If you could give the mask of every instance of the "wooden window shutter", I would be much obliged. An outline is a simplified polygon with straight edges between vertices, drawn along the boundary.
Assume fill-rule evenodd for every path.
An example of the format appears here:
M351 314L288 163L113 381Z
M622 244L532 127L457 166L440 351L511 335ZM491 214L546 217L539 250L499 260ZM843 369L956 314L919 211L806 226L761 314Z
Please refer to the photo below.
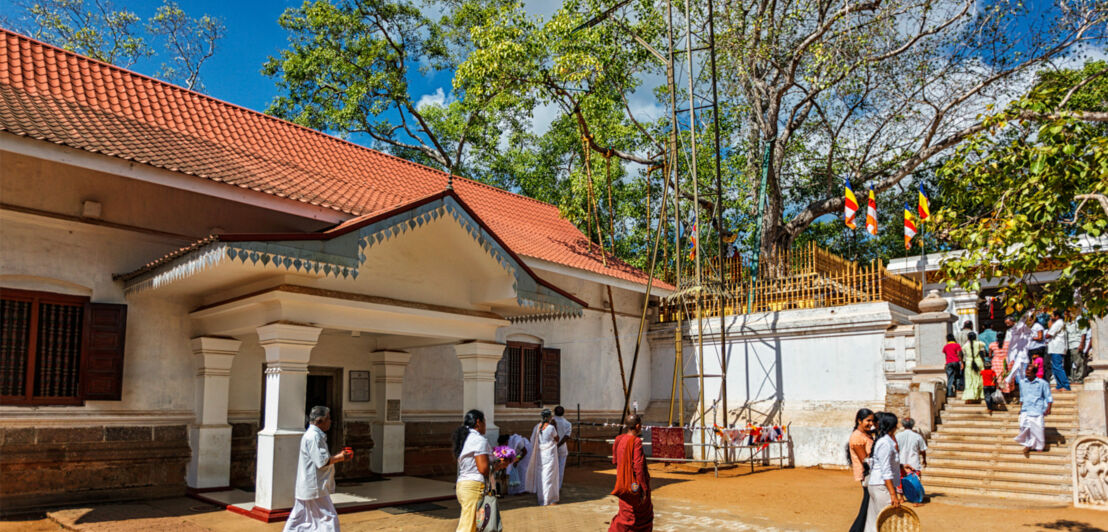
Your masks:
M510 357L510 348L506 347L502 356L498 363L495 374L494 404L506 404L508 401L508 383L509 377L507 373L508 361Z
M127 310L125 305L117 304L89 303L87 307L84 336L84 364L85 370L82 375L82 387L84 400L121 400Z
M540 392L542 403L549 405L556 405L561 402L560 395L560 349L544 348L541 351L541 390Z

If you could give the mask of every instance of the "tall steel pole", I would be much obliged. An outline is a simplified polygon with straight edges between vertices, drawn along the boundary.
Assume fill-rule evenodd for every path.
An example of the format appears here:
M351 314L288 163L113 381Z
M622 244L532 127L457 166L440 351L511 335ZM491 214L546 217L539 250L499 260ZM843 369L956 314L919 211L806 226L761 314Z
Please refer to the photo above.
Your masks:
M705 434L706 412L704 383L705 369L703 354L703 329L702 303L703 286L700 244L698 174L697 169L695 80L693 62L693 52L691 20L692 16L690 0L685 0L687 72L689 88L689 108L690 124L689 128L690 160L689 164L693 187L694 231L694 260L696 289L697 349L699 396L699 409L700 441L703 446L705 442Z
M720 283L720 313L719 318L720 332L721 395L723 414L723 425L726 429L729 425L729 416L727 392L727 371L729 363L729 353L726 332L726 268L724 260L723 219L723 190L721 182L721 157L720 118L718 102L716 51L714 28L714 15L713 0L708 0L709 51L711 66L712 101L714 122L715 182L717 193L716 213L717 217L718 251Z
M683 287L680 240L681 217L680 202L678 143L679 142L677 114L675 68L675 45L673 27L672 0L667 0L667 30L668 36L667 87L670 94L670 107L671 121L669 165L674 183L674 191L675 243L674 256L676 276L676 290L679 295ZM684 407L683 403L685 386L683 354L683 317L684 307L683 302L678 313L675 335L675 372L678 384L677 389L678 413L680 425L684 427Z

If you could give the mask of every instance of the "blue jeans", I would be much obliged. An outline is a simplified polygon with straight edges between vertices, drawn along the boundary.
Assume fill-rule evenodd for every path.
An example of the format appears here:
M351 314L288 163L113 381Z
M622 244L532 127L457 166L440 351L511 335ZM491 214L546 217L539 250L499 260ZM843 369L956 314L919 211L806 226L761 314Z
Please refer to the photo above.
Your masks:
M1053 374L1056 382L1056 388L1060 390L1070 390L1070 385L1066 373L1063 359L1064 355L1056 353L1050 354Z

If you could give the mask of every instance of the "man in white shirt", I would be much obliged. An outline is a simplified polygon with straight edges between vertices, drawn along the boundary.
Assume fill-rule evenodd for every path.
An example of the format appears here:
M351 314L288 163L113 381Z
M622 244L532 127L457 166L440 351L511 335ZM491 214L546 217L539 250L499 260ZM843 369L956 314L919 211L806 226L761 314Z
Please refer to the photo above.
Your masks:
M1064 359L1068 344L1063 313L1055 310L1052 315L1052 321L1049 329L1046 334L1048 341L1047 350L1057 390L1070 390L1066 367Z
M1072 317L1068 327L1070 329L1068 337L1069 346L1069 351L1072 361L1072 373L1070 377L1070 382L1082 383L1087 373L1088 354L1091 350L1091 336L1088 328L1079 326L1079 322L1081 314Z
M325 433L332 426L328 408L323 406L314 406L309 413L309 425L301 440L295 491L295 503L284 528L284 532L340 531L338 516L329 494L334 490L334 464L349 459L348 451L333 456L329 454Z
M572 424L564 418L565 411L562 406L557 406L554 410L554 416L553 418L559 438L558 455L559 479L559 492L564 481L564 474L565 466L568 455L568 448L567 443L572 435Z
M1066 318L1065 333L1067 345L1066 344L1065 363L1068 379L1072 384L1076 379L1076 372L1074 368L1077 362L1076 357L1082 338L1082 332L1078 322L1078 315L1072 312L1067 312L1065 316Z
M912 418L906 418L901 421L903 430L896 434L897 445L899 449L900 463L911 470L909 471L919 473L926 464L926 454L927 446L923 437L918 433L913 430L915 422Z

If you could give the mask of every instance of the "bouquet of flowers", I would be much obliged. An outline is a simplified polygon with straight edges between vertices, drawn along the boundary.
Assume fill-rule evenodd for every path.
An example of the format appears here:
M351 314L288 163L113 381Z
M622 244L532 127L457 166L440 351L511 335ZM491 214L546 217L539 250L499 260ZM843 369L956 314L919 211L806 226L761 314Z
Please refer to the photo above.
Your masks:
M493 449L493 454L496 459L501 460L505 460L510 463L514 461L516 457L516 452L513 448L506 446L498 446Z

